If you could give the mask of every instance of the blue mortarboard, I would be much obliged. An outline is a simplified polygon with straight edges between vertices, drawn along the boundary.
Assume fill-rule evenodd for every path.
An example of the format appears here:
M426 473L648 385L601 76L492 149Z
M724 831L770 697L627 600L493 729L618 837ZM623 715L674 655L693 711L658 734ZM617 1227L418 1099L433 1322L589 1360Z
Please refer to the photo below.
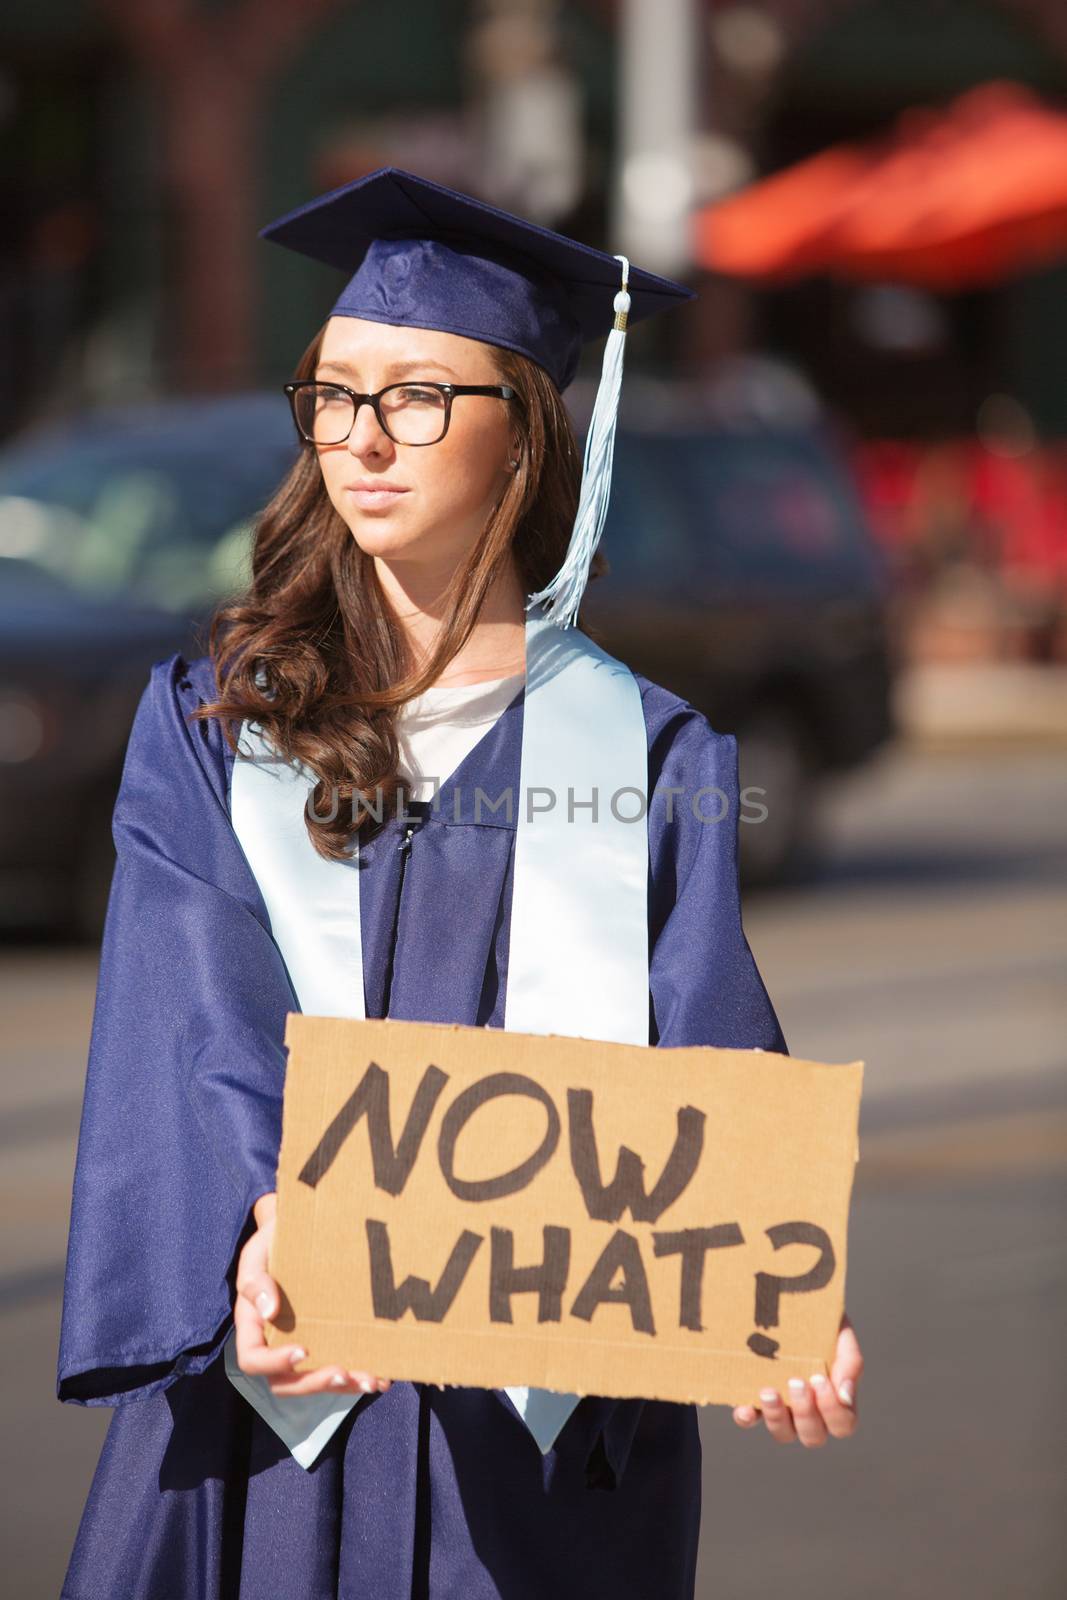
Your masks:
M626 325L696 297L688 287L630 266L624 257L608 254L402 169L386 167L316 198L264 226L258 236L352 274L330 312L395 325L435 329L501 346L528 356L546 370L561 392L573 380L584 342L607 336L603 374L588 432L579 509L565 566L547 588L527 601L548 600L558 622L573 622L606 513Z

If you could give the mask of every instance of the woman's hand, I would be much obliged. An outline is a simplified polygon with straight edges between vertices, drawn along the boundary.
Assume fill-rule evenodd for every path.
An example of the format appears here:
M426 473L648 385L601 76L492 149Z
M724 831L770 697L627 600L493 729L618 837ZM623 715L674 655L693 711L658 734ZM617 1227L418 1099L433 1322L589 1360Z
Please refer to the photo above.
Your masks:
M276 1283L267 1271L270 1245L274 1230L277 1197L275 1192L261 1196L252 1210L258 1228L243 1247L238 1260L237 1293L234 1309L237 1360L240 1369L250 1375L267 1377L272 1394L283 1396L358 1389L363 1392L384 1391L390 1387L390 1380L379 1379L368 1373L330 1365L297 1374L292 1370L295 1363L306 1358L307 1352L299 1346L268 1347L264 1333L264 1322L273 1318L280 1306L280 1296Z
M864 1364L858 1340L847 1314L843 1311L834 1361L829 1379L816 1374L809 1383L791 1379L787 1387L789 1398L786 1404L775 1389L761 1389L762 1408L743 1406L733 1409L734 1420L740 1427L749 1428L757 1424L761 1414L772 1437L782 1444L798 1440L807 1447L819 1447L826 1443L828 1437L845 1438L854 1433L858 1423L856 1408L856 1386Z

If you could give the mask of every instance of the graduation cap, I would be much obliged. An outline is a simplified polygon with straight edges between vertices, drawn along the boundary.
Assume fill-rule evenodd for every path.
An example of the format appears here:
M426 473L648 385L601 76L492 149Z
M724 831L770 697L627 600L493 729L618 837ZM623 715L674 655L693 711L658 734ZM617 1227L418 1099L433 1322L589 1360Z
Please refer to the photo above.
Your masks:
M387 166L308 202L266 225L259 236L351 274L330 313L391 324L442 330L513 350L539 363L562 393L575 376L583 344L607 335L602 375L587 435L578 510L564 565L546 588L527 598L527 608L545 602L547 614L564 626L573 624L605 519L610 491L615 429L627 325L694 298L694 290L632 266L624 256L608 254L405 170Z

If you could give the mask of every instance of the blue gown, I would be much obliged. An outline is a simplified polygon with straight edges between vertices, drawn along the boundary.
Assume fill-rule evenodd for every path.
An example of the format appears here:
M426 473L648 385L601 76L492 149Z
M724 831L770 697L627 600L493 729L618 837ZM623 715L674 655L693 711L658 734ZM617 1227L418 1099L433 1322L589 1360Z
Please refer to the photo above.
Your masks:
M57 1378L59 1400L115 1407L71 1555L61 1600L567 1600L605 1594L616 1600L692 1600L700 1519L701 1457L695 1405L585 1396L544 1456L504 1391L395 1381L387 1392L362 1397L307 1471L227 1379L221 1352L232 1322L237 1256L252 1230L252 1203L275 1186L285 1068L284 1015L299 1009L256 882L228 818L232 755L216 721L186 723L184 714L217 694L212 660L174 655L154 665L133 724L114 819L117 861L106 920L75 1173ZM504 807L474 815L475 792L519 791L524 688L454 771L404 849L398 820L360 850L366 1016L503 1026L515 828ZM737 744L676 695L637 674L649 744L650 1042L660 1044L788 1050L742 927L737 880ZM688 801L694 790L716 788L727 797L724 821L699 822ZM704 795L698 806L715 817L716 796ZM653 792L675 785L673 803Z

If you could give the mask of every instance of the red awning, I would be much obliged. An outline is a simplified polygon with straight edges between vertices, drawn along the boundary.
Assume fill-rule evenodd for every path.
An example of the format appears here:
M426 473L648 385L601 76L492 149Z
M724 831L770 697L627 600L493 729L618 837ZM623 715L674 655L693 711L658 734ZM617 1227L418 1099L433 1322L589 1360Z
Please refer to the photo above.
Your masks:
M1046 105L1020 85L1000 80L966 92L944 110L913 108L902 113L891 132L873 141L835 146L701 211L694 218L694 253L700 265L739 277L784 281L819 272L850 278L896 280L941 289L987 284L1067 256L1067 114Z

